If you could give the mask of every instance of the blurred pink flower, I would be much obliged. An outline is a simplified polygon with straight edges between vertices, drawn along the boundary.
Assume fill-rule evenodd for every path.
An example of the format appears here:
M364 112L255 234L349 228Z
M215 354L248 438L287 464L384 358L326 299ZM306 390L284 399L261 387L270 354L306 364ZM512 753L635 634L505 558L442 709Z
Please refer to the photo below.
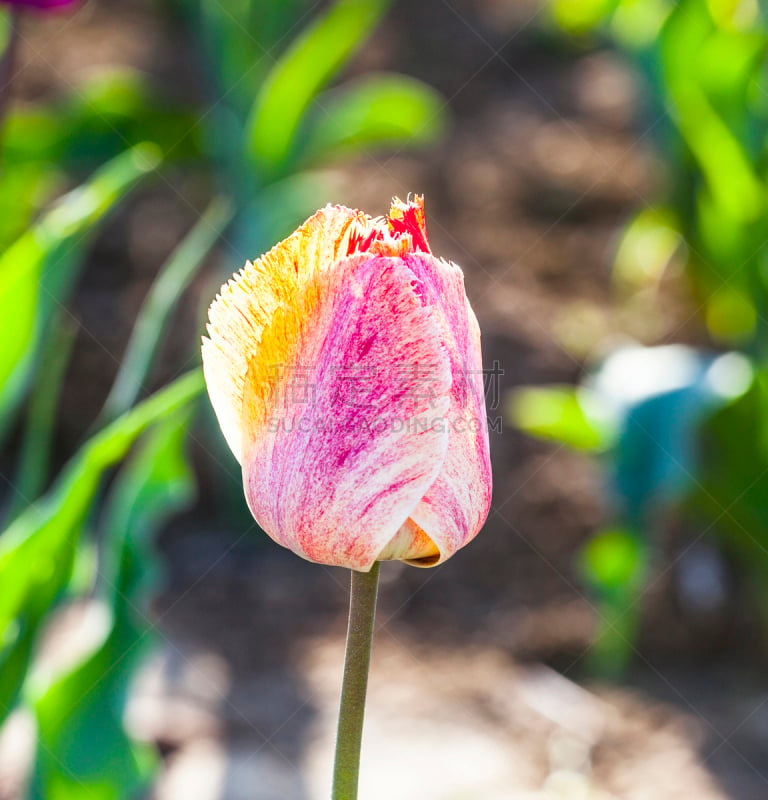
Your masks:
M33 8L39 10L49 10L60 9L69 6L75 5L80 0L0 0L0 3L13 6Z
M210 397L227 442L243 468L245 495L256 521L273 539L311 561L368 571L376 560L397 559L419 566L440 564L473 538L486 520L491 497L491 478L478 323L467 299L460 267L432 256L426 233L422 198L412 203L394 201L388 218L373 218L349 208L326 206L254 264L250 262L221 289L209 312L208 338L203 339L203 365Z

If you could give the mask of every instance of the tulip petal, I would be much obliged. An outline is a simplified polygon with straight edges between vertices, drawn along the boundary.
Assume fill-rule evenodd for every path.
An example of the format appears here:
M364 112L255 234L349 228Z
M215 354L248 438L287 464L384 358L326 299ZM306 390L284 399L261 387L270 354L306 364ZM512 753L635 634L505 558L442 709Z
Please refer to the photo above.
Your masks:
M399 198L394 198L391 207L387 221L391 237L408 237L411 246L408 250L431 253L427 237L423 196L417 195L412 202L403 203Z
M419 292L415 274L400 258L360 255L340 261L310 282L292 307L281 306L261 335L258 355L250 360L243 405L243 462L245 494L256 521L278 542L312 561L367 570L378 557L430 557L437 549L426 534L407 535L408 519L436 478L445 457L449 439L443 421L448 408L452 376L435 311Z
M366 238L370 218L360 212L337 206L328 206L311 217L289 237L253 263L249 262L234 278L224 285L209 311L208 338L203 338L203 367L210 398L226 440L237 460L241 462L241 419L244 381L250 360L259 348L261 333L281 306L291 307L299 294L316 273L328 268L336 261L356 251L358 243Z
M405 262L413 271L420 283L420 290L426 303L435 307L442 340L447 350L452 374L450 405L446 420L448 435L448 451L439 475L411 516L411 520L434 541L440 552L439 561L428 559L423 562L407 559L416 566L429 566L444 561L473 538L481 528L488 514L491 498L491 473L479 327L465 294L462 270L454 264L425 255L416 254L405 257Z

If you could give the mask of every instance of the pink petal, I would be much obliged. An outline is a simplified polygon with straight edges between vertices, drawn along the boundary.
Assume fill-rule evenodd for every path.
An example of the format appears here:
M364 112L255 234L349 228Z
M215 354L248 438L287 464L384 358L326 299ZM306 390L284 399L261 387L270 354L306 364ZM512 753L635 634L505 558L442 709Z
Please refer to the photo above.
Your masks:
M428 537L398 534L435 479L444 460L449 438L442 421L448 409L451 373L435 310L424 303L413 271L399 258L364 255L342 260L322 274L292 308L276 313L261 339L258 359L253 359L245 383L243 414L243 462L245 494L256 521L278 542L310 560L367 571L378 557L428 557L436 551ZM274 354L289 353L281 363L270 362Z
M453 379L447 418L448 450L439 475L411 516L411 520L434 541L440 552L440 560L416 565L428 566L443 561L469 542L478 533L486 518L490 507L492 485L479 327L465 294L462 272L458 266L426 255L415 254L405 257L405 262L418 278L425 302L439 310L437 317L442 339L447 349Z

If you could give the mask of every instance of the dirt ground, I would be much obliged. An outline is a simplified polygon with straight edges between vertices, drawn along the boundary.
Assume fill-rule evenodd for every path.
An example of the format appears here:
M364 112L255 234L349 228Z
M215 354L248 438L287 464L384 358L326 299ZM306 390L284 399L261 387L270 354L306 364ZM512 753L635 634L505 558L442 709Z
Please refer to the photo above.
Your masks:
M768 795L768 683L754 623L735 590L715 613L694 612L680 600L678 545L660 535L657 564L642 602L644 622L627 678L616 686L596 682L585 668L585 656L595 631L595 608L573 564L580 543L607 518L599 466L585 457L526 439L506 424L491 438L495 485L493 511L481 536L448 563L432 571L385 564L370 693L361 797L406 800L689 800L760 800ZM445 95L453 122L443 142L426 153L381 153L328 169L333 201L383 214L392 195L425 193L432 249L460 264L482 329L486 364L497 360L504 372L500 416L508 389L523 384L575 381L583 370L585 354L623 329L651 342L692 340L701 334L672 301L649 329L643 316L620 316L611 301L611 253L624 220L663 187L663 169L654 154L656 121L640 118L638 82L610 52L568 49L546 32L546 10L533 0L401 0L355 63L354 69L395 69L427 80ZM306 564L255 533L241 513L226 527L212 512L205 487L200 508L175 523L162 539L169 583L153 610L160 629L158 654L142 676L128 714L135 733L157 742L168 760L154 799L311 800L327 796L335 706L339 689L347 584L343 571ZM164 254L192 219L191 209L167 188L145 193L113 222L84 278L76 311L108 351L84 344L74 366L69 402L86 413L106 392L138 304ZM191 59L182 36L152 23L148 4L97 3L56 42L55 57L72 61L72 77L115 55L173 85ZM30 55L27 92L44 83L46 70ZM177 327L195 336L196 297ZM79 434L76 421L62 431L63 443ZM44 44L51 31L43 24L32 40ZM171 343L168 362L184 347ZM119 244L139 241L127 254Z

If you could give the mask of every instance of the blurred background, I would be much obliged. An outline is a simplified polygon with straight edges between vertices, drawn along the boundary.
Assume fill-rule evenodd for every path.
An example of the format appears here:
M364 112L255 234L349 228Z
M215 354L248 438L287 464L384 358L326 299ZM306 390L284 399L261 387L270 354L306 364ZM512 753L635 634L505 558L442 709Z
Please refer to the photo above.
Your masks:
M310 564L275 545L254 524L243 501L239 470L216 425L199 373L199 342L207 307L224 278L275 243L326 201L386 214L391 196L424 193L432 250L460 264L483 334L495 488L493 510L479 538L443 566L428 570L384 564L363 754L361 797L406 800L756 800L768 797L768 173L768 8L754 0L83 0L50 10L0 3L0 311L6 322L0 370L0 799L314 800L328 795L345 628L348 574Z

